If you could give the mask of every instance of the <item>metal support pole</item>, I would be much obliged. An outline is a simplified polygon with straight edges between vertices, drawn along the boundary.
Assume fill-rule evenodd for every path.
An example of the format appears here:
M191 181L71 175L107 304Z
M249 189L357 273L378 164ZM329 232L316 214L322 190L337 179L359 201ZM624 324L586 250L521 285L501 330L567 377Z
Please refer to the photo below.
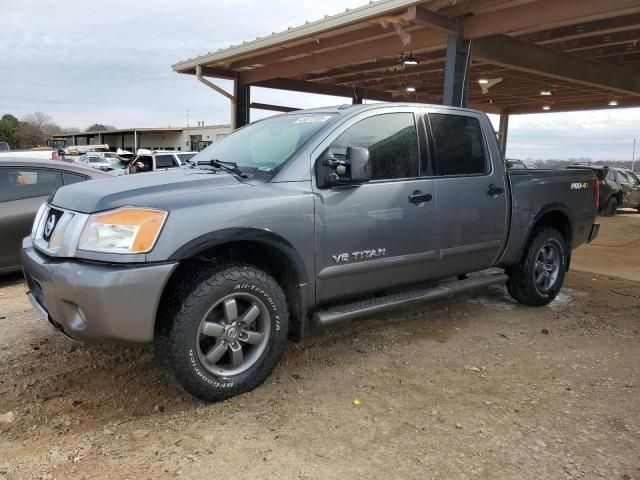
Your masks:
M633 146L632 161L631 170L633 173L634 169L635 161L636 141L638 139L634 138Z
M502 113L500 116L499 124L498 141L499 139L500 148L503 158L506 158L508 131L509 115L506 113Z
M190 132L189 119L189 112L188 108L186 112L187 120L187 143L188 151L192 151L191 140Z
M223 89L206 79L203 75L202 68L199 64L196 68L196 77L199 81L227 98L231 101L231 122L230 122L232 129L236 129L236 96L230 94ZM236 79L234 82L234 89L238 82Z
M134 130L134 154L137 154L138 147L138 143L137 132L138 131Z
M464 107L466 104L468 73L470 64L470 40L461 39L457 34L449 34L447 42L444 85L443 100L443 104L449 106Z
M240 128L250 123L250 85L242 84L237 79L234 83L235 111L235 122L234 129Z
M363 90L359 88L354 88L352 96L352 104L354 105L363 103Z

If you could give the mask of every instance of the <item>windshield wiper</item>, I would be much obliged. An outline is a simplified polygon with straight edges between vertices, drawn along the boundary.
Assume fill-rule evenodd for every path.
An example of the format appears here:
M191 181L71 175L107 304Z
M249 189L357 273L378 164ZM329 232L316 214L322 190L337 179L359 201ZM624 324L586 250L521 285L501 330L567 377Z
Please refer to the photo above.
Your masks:
M217 159L213 159L208 163L213 167L224 170L228 172L233 173L243 178L247 178L249 176L242 172L235 162L222 161Z

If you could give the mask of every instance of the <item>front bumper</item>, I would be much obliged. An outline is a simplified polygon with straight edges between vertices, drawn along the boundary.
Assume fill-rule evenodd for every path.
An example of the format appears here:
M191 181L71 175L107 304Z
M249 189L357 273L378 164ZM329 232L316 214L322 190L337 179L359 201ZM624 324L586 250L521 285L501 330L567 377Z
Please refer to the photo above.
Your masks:
M29 241L25 241L20 255L29 290L28 297L35 309L55 328L71 338L84 341L108 341L146 343L153 340L156 312L163 289L177 263L146 265L119 265L87 263L69 259L60 260L45 256L38 252Z

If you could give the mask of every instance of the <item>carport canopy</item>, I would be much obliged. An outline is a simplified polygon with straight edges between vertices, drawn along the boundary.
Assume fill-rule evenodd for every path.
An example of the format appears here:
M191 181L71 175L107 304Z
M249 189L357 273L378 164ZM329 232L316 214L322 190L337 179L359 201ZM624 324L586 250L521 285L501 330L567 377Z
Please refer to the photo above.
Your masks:
M176 72L192 75L231 99L235 127L248 123L251 107L286 112L296 107L251 103L250 86L350 97L355 104L365 99L465 106L502 115L501 129L506 138L507 115L514 114L633 107L640 107L640 0L378 0L367 5L294 28L179 62L172 66ZM234 80L234 93L224 92L207 78Z

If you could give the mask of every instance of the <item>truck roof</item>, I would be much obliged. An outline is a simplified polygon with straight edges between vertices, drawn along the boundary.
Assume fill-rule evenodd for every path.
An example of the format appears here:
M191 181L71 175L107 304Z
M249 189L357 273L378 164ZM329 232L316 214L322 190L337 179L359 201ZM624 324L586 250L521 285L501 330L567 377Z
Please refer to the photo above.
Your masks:
M439 105L435 104L430 104L406 102L378 102L380 103L362 104L346 104L308 109L297 110L287 113L290 114L325 113L329 113L339 115L352 114L363 111L382 108L412 107L433 108L456 111L460 111L478 113L484 113L477 110L466 108ZM287 115L286 113L282 115Z

